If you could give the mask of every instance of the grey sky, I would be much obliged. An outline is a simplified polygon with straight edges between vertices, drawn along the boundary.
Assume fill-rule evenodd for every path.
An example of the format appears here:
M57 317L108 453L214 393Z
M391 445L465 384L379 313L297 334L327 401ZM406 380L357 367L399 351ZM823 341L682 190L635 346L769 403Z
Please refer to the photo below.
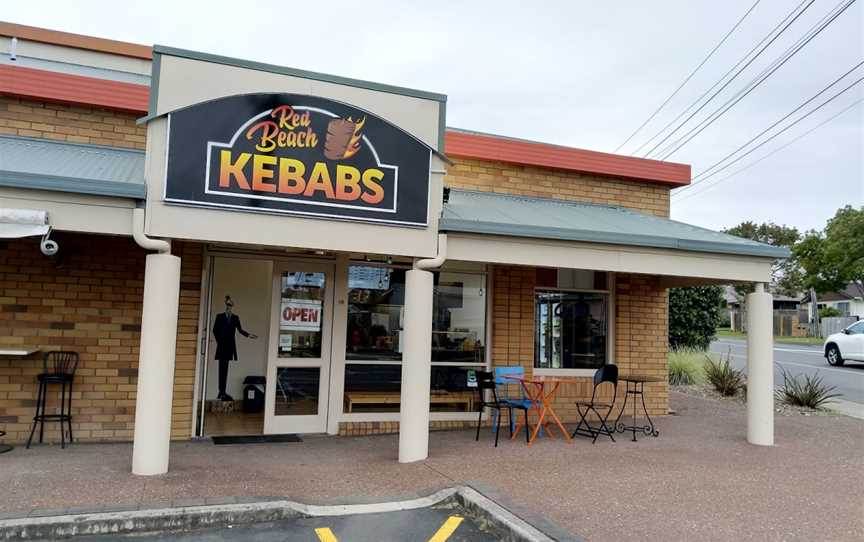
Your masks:
M146 44L161 44L446 93L448 95L448 125L600 151L611 152L658 106L755 1L695 2L691 1L553 2L357 2L225 1L199 2L167 0L136 2L78 0L74 2L16 2L8 5L2 16L13 22ZM772 221L805 229L822 227L840 205L864 205L864 107L863 103L759 164L697 195L673 197L672 215L676 219L712 228L729 227L743 220ZM864 10L858 1L761 86L669 159L692 164L695 176L864 59ZM657 118L621 152L633 150L700 95L748 51L799 2L790 0L762 0L744 23ZM817 0L719 99L738 90L837 4L839 0ZM864 96L862 83L828 106L712 180L720 179L781 145ZM838 90L858 78L849 76Z

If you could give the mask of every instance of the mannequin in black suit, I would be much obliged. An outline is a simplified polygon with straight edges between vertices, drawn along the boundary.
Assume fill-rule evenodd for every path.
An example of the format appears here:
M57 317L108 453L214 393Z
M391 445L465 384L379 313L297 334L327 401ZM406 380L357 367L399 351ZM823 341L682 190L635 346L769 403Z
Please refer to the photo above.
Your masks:
M256 339L257 335L247 332L242 328L239 317L233 313L233 302L229 296L225 296L225 311L216 316L212 332L213 332L217 345L215 358L219 363L219 392L218 399L224 401L233 401L232 397L226 393L227 379L229 365L232 360L237 360L237 353L235 337L235 331L250 339Z

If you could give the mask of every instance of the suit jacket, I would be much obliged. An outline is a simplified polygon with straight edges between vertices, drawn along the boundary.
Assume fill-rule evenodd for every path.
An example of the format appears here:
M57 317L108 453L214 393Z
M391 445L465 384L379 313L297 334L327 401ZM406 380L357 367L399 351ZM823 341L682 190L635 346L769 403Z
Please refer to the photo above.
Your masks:
M216 360L237 360L237 353L235 335L235 330L240 332L244 337L248 337L249 333L242 329L239 317L235 314L231 314L230 318L224 313L220 313L216 316L213 328L213 333L217 343L217 347L215 357Z

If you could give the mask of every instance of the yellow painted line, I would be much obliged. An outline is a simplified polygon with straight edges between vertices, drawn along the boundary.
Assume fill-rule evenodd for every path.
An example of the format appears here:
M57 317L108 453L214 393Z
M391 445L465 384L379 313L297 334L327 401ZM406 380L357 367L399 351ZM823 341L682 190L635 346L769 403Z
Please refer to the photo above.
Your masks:
M316 528L315 532L320 542L338 542L338 540L333 533L329 528Z
M428 542L445 542L456 530L464 519L462 516L450 516L434 535L430 538Z

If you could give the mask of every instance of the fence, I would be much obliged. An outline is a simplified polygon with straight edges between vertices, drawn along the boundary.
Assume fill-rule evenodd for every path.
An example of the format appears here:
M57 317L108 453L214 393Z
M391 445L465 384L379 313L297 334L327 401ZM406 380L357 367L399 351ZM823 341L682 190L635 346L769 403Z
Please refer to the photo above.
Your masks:
M858 321L858 316L846 316L844 317L826 317L821 319L821 337L824 338L834 333L838 333L848 326Z

